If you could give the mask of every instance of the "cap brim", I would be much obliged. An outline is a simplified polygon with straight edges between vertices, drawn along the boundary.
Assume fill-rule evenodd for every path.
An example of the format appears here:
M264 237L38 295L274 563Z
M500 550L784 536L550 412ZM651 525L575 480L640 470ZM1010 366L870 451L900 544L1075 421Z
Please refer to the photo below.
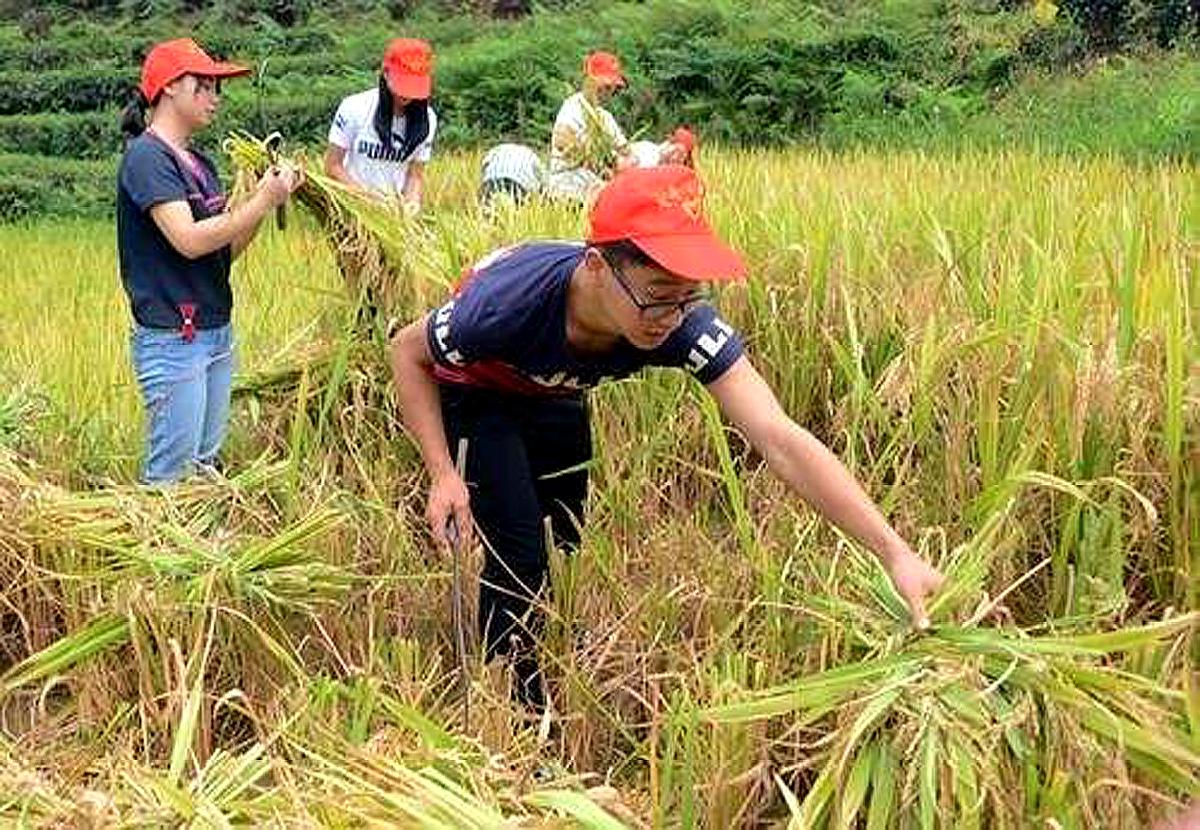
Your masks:
M173 73L158 81L157 86L148 87L144 80L137 85L147 100L153 101L160 91L169 84L187 75L192 75L204 77L225 78L241 77L251 74L253 70L249 67L239 64L224 62L198 60L177 68Z
M206 74L215 77L228 78L244 76L248 75L252 73L252 68L244 65L226 62L214 62L211 66L209 70L202 72L199 70L190 70L194 74Z
M742 279L747 274L746 266L740 254L726 246L709 233L693 233L643 237L633 236L628 238L660 266L674 275L686 279L705 282Z
M185 75L193 75L220 78L228 78L249 75L253 70L249 67L238 63L204 60L204 56L200 55L180 66L177 73L172 77L172 81Z
M430 97L432 89L432 78L428 76L402 75L391 73L388 79L388 85L394 94L406 98L423 100Z
M605 84L614 86L623 87L627 85L627 80L622 74L597 73L590 76L594 81Z

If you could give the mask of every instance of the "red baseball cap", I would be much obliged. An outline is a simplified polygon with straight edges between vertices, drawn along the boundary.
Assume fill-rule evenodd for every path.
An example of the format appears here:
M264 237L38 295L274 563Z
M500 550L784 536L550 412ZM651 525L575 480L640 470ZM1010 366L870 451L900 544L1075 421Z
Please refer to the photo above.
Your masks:
M593 244L629 240L664 269L679 277L697 281L731 280L745 277L746 267L740 255L719 240L703 215L704 188L693 169L682 165L666 165L650 168L631 168L618 174L599 194L590 212L588 242Z
M412 99L426 99L430 97L432 89L432 75L433 54L430 44L425 40L409 38L393 39L388 45L383 60L383 68L388 77L389 85L395 95Z
M626 82L618 57L614 54L604 51L594 51L587 55L584 62L584 70L585 76L604 83L623 86Z
M187 74L219 78L243 76L252 72L251 68L239 64L215 61L193 39L181 38L160 43L151 48L143 63L139 88L149 102L153 102L166 85Z

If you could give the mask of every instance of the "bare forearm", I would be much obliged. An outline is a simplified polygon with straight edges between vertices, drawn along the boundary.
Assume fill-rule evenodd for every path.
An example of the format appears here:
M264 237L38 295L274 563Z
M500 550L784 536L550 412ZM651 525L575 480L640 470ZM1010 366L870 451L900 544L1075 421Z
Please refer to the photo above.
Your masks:
M241 250L253 235L263 217L270 208L270 203L265 193L258 191L247 201L228 212L188 224L180 223L170 236L176 236L171 241L183 255L193 259L207 255L227 246L233 247L236 255Z
M391 366L404 425L416 443L431 478L436 478L454 470L441 417L440 395L437 384L429 374L429 367L422 361L414 339L421 335L410 326L398 334L391 345Z
M789 484L796 493L829 520L875 552L886 566L896 555L908 551L907 545L889 524L850 472L828 448L807 430L789 420L778 425L762 449L772 470Z
M343 159L344 155L330 152L326 155L324 166L326 175L344 185L350 188L358 189L357 183L352 180L345 167Z
M235 260L246 249L253 240L261 226L262 216L247 230L234 239L231 245L232 255Z
M423 200L424 179L423 170L414 166L410 171L405 183L402 195L408 203L419 209Z
M358 185L349 175L343 166L339 165L328 170L329 176L348 188L355 189L360 189Z

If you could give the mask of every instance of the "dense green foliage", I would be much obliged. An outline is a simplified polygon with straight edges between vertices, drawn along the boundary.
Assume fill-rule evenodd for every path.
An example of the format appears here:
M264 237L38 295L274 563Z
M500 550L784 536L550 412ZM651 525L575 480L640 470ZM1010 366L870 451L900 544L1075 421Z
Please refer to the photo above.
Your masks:
M29 215L86 216L103 215L113 209L115 161L87 161L16 155L0 155L0 218L11 219Z
M378 58L388 37L410 33L431 39L438 54L436 105L442 118L439 147L476 146L510 139L544 147L557 106L577 82L580 55L597 45L617 50L629 66L630 88L611 105L630 134L657 136L679 122L694 125L704 142L767 146L803 142L932 146L1019 141L1054 150L1114 151L1137 156L1196 156L1200 126L1200 85L1195 58L1197 4L1181 0L1069 0L1063 7L1017 0L893 0L871 3L746 3L679 0L632 3L562 2L515 22L492 19L495 4L458 2L384 3L354 0L324 6L280 0L69 2L28 8L3 0L13 23L0 26L0 153L106 160L120 152L116 114L128 96L147 45L167 37L190 34L215 53L254 65L253 80L228 84L211 144L229 129L279 130L293 143L320 146L339 98L374 84ZM7 167L0 173L0 190L25 190L24 174Z

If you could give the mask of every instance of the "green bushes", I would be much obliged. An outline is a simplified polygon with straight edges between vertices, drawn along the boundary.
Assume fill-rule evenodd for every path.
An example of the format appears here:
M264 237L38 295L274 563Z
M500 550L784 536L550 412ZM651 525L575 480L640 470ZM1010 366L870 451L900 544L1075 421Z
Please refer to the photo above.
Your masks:
M101 159L111 156L120 149L120 136L117 111L107 111L72 114L58 113L12 116L0 119L0 154L15 153L81 159Z
M1192 0L1061 0L1062 9L1085 33L1090 47L1096 51L1107 52L1134 45L1152 42L1162 47L1170 47L1185 39L1200 38L1200 5Z
M218 18L206 18L189 34L213 53L229 58L251 61L270 54L281 55L298 55L323 52L336 48L336 38L328 30L321 28L286 29L261 19L248 25L233 26ZM177 33L168 36L181 36Z
M10 221L28 216L47 214L61 216L104 216L114 212L116 160L93 162L64 159L0 155L0 221Z
M817 42L797 42L781 38L768 38L741 45L718 37L695 50L673 45L652 48L641 56L641 63L657 95L642 115L659 129L679 120L705 125L707 135L727 141L772 144L785 142L816 131L828 114L842 107L842 86L847 70L862 64L885 66L900 54L896 45L878 34L857 33Z
M136 69L148 48L155 40L155 33L148 31L135 35L111 31L97 25L80 23L72 26L56 28L48 39L32 41L16 38L0 38L0 70L7 71L23 70L28 71L63 70L97 67Z
M1200 88L1200 63L1182 54L1145 61L1111 59L1085 76L1065 78L1047 74L1032 78L972 123L969 130L981 140L997 134L1023 145L1036 144L1051 148L1061 147L1077 153L1113 153L1147 159L1175 158L1195 162L1200 160L1200 98L1194 92Z
M101 111L81 113L49 113L0 117L0 154L26 154L78 159L105 159L120 151L119 113L115 108ZM316 144L323 141L341 94L334 91L304 98L270 97L260 103L255 96L246 96L223 107L210 133L215 136L231 130L242 129L258 132L278 130L292 143Z
M1023 36L1018 46L1023 63L1027 66L1043 70L1054 71L1066 67L1077 65L1086 57L1086 38L1080 29L1065 18L1055 22L1054 24L1034 27Z
M435 104L442 119L440 130L442 141L450 145L484 142L500 138L520 139L528 143L547 142L557 109L575 82L574 73L564 65L568 58L573 66L578 50L562 43L571 39L570 33L546 31L509 39L502 48L486 48L484 44L458 51L439 63Z
M0 26L0 152L90 160L109 159L120 150L116 113L132 90L144 50L157 40L189 33L213 53L255 65L255 78L226 85L217 122L203 137L214 145L230 129L280 130L291 144L322 145L339 99L373 85L385 41L400 34L428 37L437 49L435 103L440 116L440 149L512 139L545 147L557 107L578 83L581 56L590 48L614 48L626 63L631 87L609 104L628 133L657 136L679 122L694 125L704 140L750 145L813 141L836 146L861 143L942 146L968 136L973 140L1028 138L1041 145L1195 156L1199 131L1192 99L1163 75L1126 73L1105 81L1120 65L1086 63L1097 44L1092 14L1100 0L1065 0L1055 20L1036 16L1027 2L947 3L937 0L812 4L798 8L787 0L747 4L724 0L564 3L562 11L538 13L515 24L451 13L437 0L412 3L399 23L378 0L338 0L331 7L292 3L305 25L281 25L277 0L163 0L156 15L103 25L77 15L68 22L59 12L49 40L29 41L13 26ZM1182 0L1121 0L1121 38L1144 40L1170 22L1173 43L1195 34L1195 4ZM11 186L8 199L15 206L36 202L36 187ZM1091 67L1077 83L1066 69ZM114 0L127 14L144 4ZM1142 54L1135 62L1154 67L1162 61ZM163 9L189 15L171 18Z
M761 21L705 3L674 3L668 16L657 5L637 17L627 10L603 26L531 25L502 38L448 51L439 62L438 88L439 110L446 116L443 137L449 143L485 142L515 136L536 144L547 139L555 112L565 94L578 85L579 61L587 49L610 44L626 59L630 89L611 104L625 125L657 133L681 121L699 125L706 137L748 144L779 144L815 131L826 115L841 108L840 88L847 69L858 66L886 66L913 59L902 44L885 33L865 30L805 37L807 28L819 32L819 27L778 21L783 33L747 36ZM597 37L596 30L618 31L616 38Z
M12 71L0 73L0 115L48 112L81 112L112 107L126 100L137 80L137 70L72 69L39 72L29 71Z
M350 88L341 93L317 93L305 98L273 98L262 101L261 108L256 100L247 100L230 105L219 115L215 130L219 134L238 129L264 134L273 131L279 131L290 144L323 145L341 94L348 94L358 90Z
M20 40L0 42L0 70L38 70L58 68L68 66L70 62L69 56L71 49L63 44L46 41L31 43Z
M253 61L268 54L287 55L307 55L329 51L337 46L334 36L323 28L287 29L262 23L235 27L216 20L205 19L196 26L155 25L142 27L138 34L122 34L94 24L82 23L55 29L50 40L31 42L18 38L0 38L0 71L77 70L81 68L105 68L135 72L152 43L173 37L193 36L213 54Z

